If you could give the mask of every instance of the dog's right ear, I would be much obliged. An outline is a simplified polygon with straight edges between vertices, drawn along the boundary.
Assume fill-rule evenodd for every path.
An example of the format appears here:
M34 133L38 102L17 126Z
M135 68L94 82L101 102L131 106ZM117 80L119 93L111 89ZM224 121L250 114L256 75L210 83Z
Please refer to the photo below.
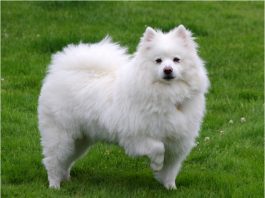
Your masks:
M155 36L156 32L153 28L149 27L147 27L144 33L143 37L143 41L149 42L152 41Z

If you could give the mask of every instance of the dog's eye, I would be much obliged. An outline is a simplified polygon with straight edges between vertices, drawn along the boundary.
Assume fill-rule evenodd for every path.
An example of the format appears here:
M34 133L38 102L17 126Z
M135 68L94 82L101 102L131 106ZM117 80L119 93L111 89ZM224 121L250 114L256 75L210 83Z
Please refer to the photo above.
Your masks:
M177 57L174 57L173 60L173 61L177 63L181 60Z
M160 62L161 64L162 60L163 59L159 58L154 61L159 64Z

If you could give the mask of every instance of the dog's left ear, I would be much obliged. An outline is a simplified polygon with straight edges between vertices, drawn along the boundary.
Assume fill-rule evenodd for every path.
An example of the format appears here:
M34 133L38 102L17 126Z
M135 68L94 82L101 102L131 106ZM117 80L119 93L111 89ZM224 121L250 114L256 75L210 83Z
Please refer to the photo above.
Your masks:
M192 32L187 29L182 25L179 25L179 26L173 29L173 33L176 37L180 38L184 41L184 45L191 50L195 50L195 52L198 47L197 43L193 40L196 38L192 37Z
M185 40L190 39L192 39L192 33L183 26L185 25L180 24L182 25L180 25L173 30L177 36Z
M154 38L155 37L157 33L153 28L149 27L147 27L142 37L141 38L140 42L138 46L139 49L147 50L151 48L150 47Z

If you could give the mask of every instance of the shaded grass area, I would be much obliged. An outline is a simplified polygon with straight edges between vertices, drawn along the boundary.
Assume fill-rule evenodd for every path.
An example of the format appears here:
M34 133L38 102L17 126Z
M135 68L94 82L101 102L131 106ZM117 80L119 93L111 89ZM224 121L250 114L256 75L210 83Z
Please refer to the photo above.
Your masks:
M264 154L263 115L263 105L264 87L263 83L264 69L264 26L264 2L104 2L1 2L1 85L2 107L1 117L2 141L1 165L2 177L2 197L110 197L263 197ZM177 180L178 191L167 191L153 179L148 160L144 158L130 158L126 156L121 148L112 145L100 144L95 145L83 159L77 162L72 171L72 181L63 184L60 191L51 190L47 188L47 179L46 173L41 163L41 152L36 113L38 96L42 80L45 75L46 67L49 63L51 54L61 49L69 43L90 42L96 42L100 40L107 34L111 35L114 41L118 41L123 45L128 46L130 52L134 52L141 36L147 25L167 31L179 24L183 24L194 32L200 47L200 54L205 59L212 86L208 95L207 112L197 146L185 162ZM246 117L246 122L240 122L241 117ZM229 120L233 120L233 124L229 124ZM204 137L210 137L207 142Z

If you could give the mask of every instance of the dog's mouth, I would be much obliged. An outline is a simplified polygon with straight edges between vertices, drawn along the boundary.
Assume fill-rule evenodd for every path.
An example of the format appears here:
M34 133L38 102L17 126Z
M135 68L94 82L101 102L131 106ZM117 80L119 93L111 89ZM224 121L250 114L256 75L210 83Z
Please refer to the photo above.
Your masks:
M163 79L169 81L175 78L175 77L171 75L166 75L168 76L164 76Z

